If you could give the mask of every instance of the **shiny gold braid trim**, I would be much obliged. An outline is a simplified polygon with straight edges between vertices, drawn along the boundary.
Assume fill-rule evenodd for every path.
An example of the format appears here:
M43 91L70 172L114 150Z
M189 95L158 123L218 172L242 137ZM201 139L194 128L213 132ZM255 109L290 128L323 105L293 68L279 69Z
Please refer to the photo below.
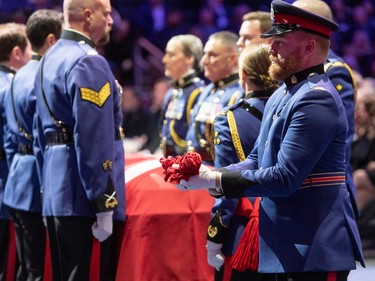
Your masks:
M88 101L95 104L100 107L102 107L102 106L110 95L111 93L110 87L110 83L108 81L100 90L98 93L97 91L87 88L80 88L81 96L82 100Z
M211 138L209 139L210 153L211 156L214 161L215 161L215 129L214 129L217 116L222 115L224 115L224 112L219 112L219 113L215 118L211 127Z
M178 146L182 147L186 147L186 142L185 140L180 138L174 129L175 121L175 119L174 119L170 121L169 127L170 133L173 140Z
M357 81L355 80L353 71L350 66L343 62L337 61L333 61L335 62L329 62L329 63L325 65L325 69L326 73L327 71L331 66L336 67L344 67L348 70L350 77L352 81L353 89L354 92L353 97L353 101L356 102L357 92L358 88ZM342 89L338 89L336 85L335 88L339 91ZM340 86L342 87L341 84Z
M243 150L237 128L234 116L232 111L228 111L227 114L228 122L232 138L232 140L235 150L240 161L243 161L246 157Z
M193 106L194 102L196 98L201 92L203 88L196 88L191 94L188 100L186 111L186 116L187 124L190 125L190 113Z
M237 98L240 93L240 91L236 91L231 97L231 98L228 103L228 107L230 105L233 105L237 100Z

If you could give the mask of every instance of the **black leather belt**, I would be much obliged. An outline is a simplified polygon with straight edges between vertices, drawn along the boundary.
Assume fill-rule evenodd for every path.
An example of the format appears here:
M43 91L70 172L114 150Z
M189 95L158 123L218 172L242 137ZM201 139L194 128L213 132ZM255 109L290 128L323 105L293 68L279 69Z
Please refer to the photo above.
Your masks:
M18 148L18 152L23 155L33 155L33 149L32 145L28 145L21 143L19 143Z
M69 145L74 143L74 141L73 137L70 133L64 132L55 132L51 133L47 133L45 137L46 139L46 144L51 146L54 145L67 144Z
M64 132L52 132L54 133L50 133L46 134L45 139L46 137L46 144L49 145L69 144L73 144L74 143L74 139L72 135L70 133ZM114 133L115 139L116 141L122 139L121 137L121 133L119 128L116 128Z
M0 161L6 161L6 154L4 149L0 149Z

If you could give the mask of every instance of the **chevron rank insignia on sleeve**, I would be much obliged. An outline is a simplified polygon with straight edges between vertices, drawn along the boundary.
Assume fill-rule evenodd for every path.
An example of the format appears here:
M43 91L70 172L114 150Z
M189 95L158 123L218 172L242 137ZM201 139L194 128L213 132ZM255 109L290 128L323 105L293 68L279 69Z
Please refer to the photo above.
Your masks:
M82 100L88 101L95 104L100 107L102 107L102 106L110 95L111 93L110 87L110 83L108 81L100 90L98 93L97 91L87 88L80 88L81 96Z

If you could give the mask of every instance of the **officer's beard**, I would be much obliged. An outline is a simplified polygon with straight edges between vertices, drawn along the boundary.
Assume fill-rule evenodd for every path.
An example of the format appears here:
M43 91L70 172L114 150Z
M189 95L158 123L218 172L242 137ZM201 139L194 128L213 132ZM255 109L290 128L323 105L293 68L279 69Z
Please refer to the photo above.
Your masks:
M286 59L281 59L271 54L269 57L272 63L269 68L269 74L272 79L278 81L282 81L289 77L294 73L298 71L299 62L300 60L297 56L296 52L292 52Z

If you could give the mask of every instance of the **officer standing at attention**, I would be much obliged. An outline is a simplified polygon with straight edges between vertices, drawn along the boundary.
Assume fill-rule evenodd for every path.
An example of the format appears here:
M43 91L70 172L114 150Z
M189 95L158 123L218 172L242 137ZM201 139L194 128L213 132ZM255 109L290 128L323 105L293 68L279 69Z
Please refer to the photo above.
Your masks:
M339 28L337 24L325 18L282 1L275 0L271 4L273 28L261 36L273 38L270 53L271 64L269 71L271 78L285 83L271 96L266 105L263 117L259 136L252 151L244 161L213 171L202 164L199 175L191 177L188 181L181 180L179 188L192 190L206 188L214 197L223 195L227 198L236 198L246 196L261 196L259 220L259 272L268 273L276 273L277 280L300 281L346 280L351 269L356 269L356 260L364 264L359 235L345 180L346 168L346 141L348 126L347 116L340 96L324 71L324 64L327 58L330 44L329 38L331 33Z
M204 50L204 54L201 62L204 68L204 76L211 81L201 93L197 103L192 110L190 119L191 123L186 136L187 146L188 151L196 151L201 155L203 162L210 165L214 166L213 158L211 154L212 150L211 145L211 132L213 120L223 107L234 104L237 101L242 98L244 94L242 89L238 82L238 60L239 52L236 43L238 39L238 35L228 31L220 31L211 35L205 45Z
M38 75L35 81L35 90L37 94L37 112L41 122L35 137L43 152L43 163L37 162L42 166L43 214L46 218L49 237L54 280L89 280L91 251L93 243L93 236L101 242L106 240L112 234L113 220L113 211L118 205L115 187L118 170L115 160L116 146L115 142L118 134L118 107L121 103L118 86L107 62L95 49L95 45L102 45L109 41L109 34L113 23L110 0L65 0L63 5L65 29L56 44L50 48L41 61ZM125 188L123 184L118 188Z
M16 71L28 62L31 58L31 46L26 34L26 28L25 24L9 23L0 24L0 112L1 116L0 121L1 134L0 141L1 146L0 147L0 281L5 280L8 260L9 238L9 214L7 208L3 203L4 190L8 174L8 167L6 159L6 154L4 148L4 136L7 132L7 127L4 109L4 96L11 82Z
M197 76L201 73L200 61L203 55L203 46L201 41L198 37L188 34L186 35L178 35L171 38L168 42L166 47L165 54L162 60L165 66L165 76L172 80L172 86L166 94L163 102L162 115L161 140L161 146L164 156L170 156L182 155L186 150L186 135L190 122L190 111L196 103L201 92L204 86L204 81Z
M9 131L6 137L5 145L9 168L9 173L4 193L3 203L7 205L15 227L17 237L16 241L19 264L17 280L42 280L44 271L46 232L41 213L42 208L40 194L40 185L36 168L36 159L33 153L33 122L36 109L36 97L34 91L34 82L41 57L49 47L53 45L62 34L63 14L52 10L38 10L31 15L27 21L26 30L33 51L31 60L17 72L5 96L5 112Z

